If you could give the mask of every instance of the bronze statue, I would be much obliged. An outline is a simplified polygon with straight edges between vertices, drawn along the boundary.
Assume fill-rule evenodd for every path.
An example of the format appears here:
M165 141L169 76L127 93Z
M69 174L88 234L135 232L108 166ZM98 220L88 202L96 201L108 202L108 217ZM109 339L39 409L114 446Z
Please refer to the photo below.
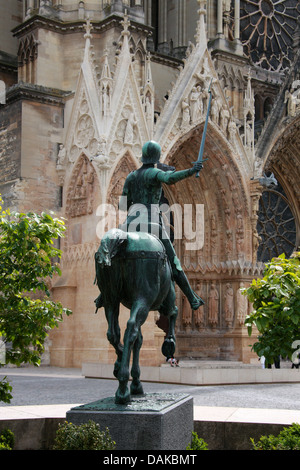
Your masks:
M95 256L97 284L101 293L95 301L97 309L103 306L108 323L107 337L115 349L117 356L114 368L114 374L120 383L115 396L115 402L123 404L130 401L130 394L143 394L143 389L140 381L139 354L142 343L141 327L146 320L150 310L157 310L169 318L169 330L161 351L167 358L173 357L175 350L175 324L178 310L175 304L175 280L185 294L194 310L198 309L204 302L191 288L164 227L159 207L162 190L162 183L171 184L198 173L202 168L202 162L198 162L189 170L165 172L154 167L159 160L161 151L160 147L156 142L150 141L143 146L142 157L143 164L141 168L129 174L125 182L120 205L123 209L125 202L128 213L125 224L119 228L113 229L106 233ZM120 302L131 311L124 336L124 346L120 342L120 330L118 320ZM127 387L129 378L129 366L131 351L133 355L131 374L133 380L129 391ZM157 215L153 219L153 213Z

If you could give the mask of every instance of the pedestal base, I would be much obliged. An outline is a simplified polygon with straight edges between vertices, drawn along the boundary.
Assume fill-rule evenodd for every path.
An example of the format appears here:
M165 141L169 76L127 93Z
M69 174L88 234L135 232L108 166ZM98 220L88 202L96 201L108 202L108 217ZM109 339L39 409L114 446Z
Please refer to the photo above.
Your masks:
M115 398L111 397L70 409L66 415L66 420L75 424L82 424L91 420L99 424L101 430L108 428L112 438L116 443L116 450L185 450L187 445L191 442L193 427L193 398L185 394L154 393L133 397L128 405L118 405L113 402Z

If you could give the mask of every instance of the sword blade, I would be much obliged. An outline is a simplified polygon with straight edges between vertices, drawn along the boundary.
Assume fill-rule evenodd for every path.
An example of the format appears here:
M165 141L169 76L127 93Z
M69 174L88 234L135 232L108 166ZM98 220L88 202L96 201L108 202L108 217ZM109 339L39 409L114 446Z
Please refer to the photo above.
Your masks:
M205 161L206 160L203 160L204 145L205 145L206 136L208 124L209 115L210 111L212 97L211 86L212 80L211 80L208 92L210 94L207 111L206 118L205 122L202 136L201 143L198 156L197 163ZM199 177L199 171L196 175L196 177Z

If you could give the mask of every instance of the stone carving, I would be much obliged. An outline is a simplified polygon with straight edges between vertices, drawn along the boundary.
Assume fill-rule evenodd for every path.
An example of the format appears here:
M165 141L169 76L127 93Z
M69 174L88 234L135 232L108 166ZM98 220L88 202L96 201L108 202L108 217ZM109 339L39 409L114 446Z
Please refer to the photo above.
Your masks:
M189 303L187 298L185 297L187 296L183 296L182 309L182 324L186 327L191 327L192 325L192 310Z
M244 284L245 283L241 282L240 287L237 291L236 298L237 296L237 321L239 326L244 326L245 320L248 310L248 302L247 297L242 294L240 289L244 288Z
M97 141L96 152L95 156L92 157L92 161L96 163L98 167L99 168L104 170L110 168L110 161L106 153L106 140L105 136L101 136L99 141Z
M204 112L203 99L205 95L203 93L200 85L197 85L192 88L192 90L190 94L190 111L192 124L196 122L203 116Z
M127 120L125 131L124 140L124 144L127 145L132 145L134 142L134 129L137 124L137 122L134 117L134 113L132 112L131 111Z
M56 166L57 164L57 169L62 169L65 163L66 159L66 150L63 144L60 144L59 146L59 150L57 160Z
M210 326L215 327L218 325L219 317L219 294L215 284L213 283L212 283L210 288L209 297L209 309L208 322Z
M217 251L218 247L217 240L218 234L217 227L217 223L215 214L213 214L211 215L210 226L211 228L210 239L211 253L214 260L214 256L217 255Z
M224 133L226 134L230 117L230 114L226 106L224 106L226 105L222 106L220 113L220 126Z
M203 327L205 323L204 311L204 307L202 304L194 313L195 325L198 329L199 328ZM199 297L204 298L204 290L201 285L201 281L197 281L196 286L196 292Z
M234 315L234 292L231 284L227 282L226 287L226 289L224 297L224 304L225 318L225 322L227 327L232 327L233 323Z
M67 204L66 213L72 218L82 216L93 213L93 204L94 200L93 196L95 179L95 170L87 158L83 155L77 164L73 173L67 197Z
M190 108L187 97L182 100L182 117L181 128L183 131L187 129L190 123L191 116L190 115Z
M285 96L285 101L283 102L287 103L287 115L293 117L300 112L300 80L295 80L292 84L291 89L286 91Z
M219 123L219 104L217 98L213 98L212 100L211 109L211 120L218 125Z
M83 114L79 119L76 126L75 133L75 141L77 145L79 148L83 148L87 147L94 135L94 130L93 123L91 117L87 114Z
M105 117L109 115L111 109L112 87L112 78L108 61L108 52L109 51L105 50L104 59L104 63L99 84L101 98L100 103L102 116Z

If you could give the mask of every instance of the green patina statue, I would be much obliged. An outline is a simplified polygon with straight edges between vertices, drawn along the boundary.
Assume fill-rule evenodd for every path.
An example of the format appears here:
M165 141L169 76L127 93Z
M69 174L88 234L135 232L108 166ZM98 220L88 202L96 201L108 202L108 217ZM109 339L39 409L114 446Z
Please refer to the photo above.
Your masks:
M131 395L143 394L143 390L140 380L139 353L142 343L141 327L147 318L149 311L156 310L169 318L169 330L162 347L162 353L168 358L173 357L175 350L175 326L178 310L175 304L176 297L174 279L185 294L194 310L198 309L204 302L192 290L179 262L172 244L166 232L159 208L162 191L162 183L171 184L198 173L202 168L202 162L197 162L191 169L175 172L165 172L154 167L159 160L161 152L160 146L156 142L150 141L143 146L142 157L143 164L141 168L129 174L125 182L120 205L121 209L127 208L128 214L125 222L121 227L110 230L103 237L95 258L97 284L101 293L95 301L97 309L103 306L108 324L107 338L115 349L117 356L113 374L118 378L119 386L115 396L115 402L121 404L129 403ZM124 344L120 343L119 308L121 303L131 311L124 335ZM127 387L129 378L129 365L131 353L133 354L131 373L132 381L129 392Z

